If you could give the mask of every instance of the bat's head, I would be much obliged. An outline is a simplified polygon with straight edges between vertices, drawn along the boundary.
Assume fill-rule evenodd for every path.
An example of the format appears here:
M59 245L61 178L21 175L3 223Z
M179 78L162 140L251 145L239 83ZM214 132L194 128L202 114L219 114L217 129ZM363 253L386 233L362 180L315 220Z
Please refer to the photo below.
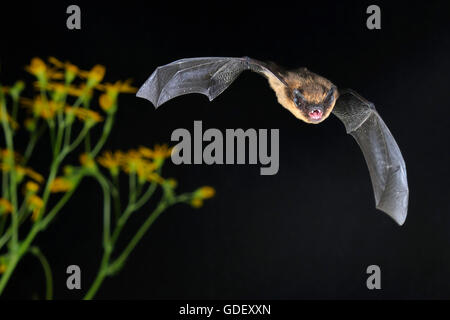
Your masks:
M339 94L337 88L328 80L304 68L301 68L296 70L290 71L283 75L283 81L269 74L267 76L270 85L275 92L279 103L293 114L299 119L307 123L316 124L321 122L327 118L333 109Z
M312 85L308 85L296 88L292 92L292 99L295 105L298 110L296 116L306 122L316 124L321 122L328 117L334 107L337 96L337 88L333 85L329 86L323 86L316 83Z

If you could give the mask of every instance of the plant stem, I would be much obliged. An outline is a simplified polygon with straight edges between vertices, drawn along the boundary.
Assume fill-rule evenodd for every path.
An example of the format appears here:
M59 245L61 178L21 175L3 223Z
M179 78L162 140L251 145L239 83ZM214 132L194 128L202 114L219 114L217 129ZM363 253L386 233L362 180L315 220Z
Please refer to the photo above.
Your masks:
M2 275L2 276L0 280L0 295L1 295L13 272L20 258L17 253L13 253L10 257L10 259L8 263L5 271Z
M42 124L38 130L39 131L33 131L30 136L30 139L25 150L23 159L22 164L22 166L25 166L31 156L35 146L37 142L44 132L45 130L45 123L42 123Z
M138 231L133 237L126 247L116 260L111 264L110 268L110 272L113 273L117 271L121 268L128 257L153 223L168 206L168 204L163 198L160 202L156 208L152 213L141 226Z
M52 300L53 298L53 281L52 272L49 264L47 259L46 258L42 253L38 247L32 246L34 247L30 247L29 252L30 252L37 257L41 264L43 268L45 274L46 284L46 300Z
M64 195L58 202L41 221L41 228L42 230L46 229L49 223L53 220L56 215L62 208L71 197L77 188L84 176L84 173L81 173L81 174L77 181L73 187L70 191L64 194Z
M110 232L111 216L110 218L111 204L110 195L108 182L106 180L98 171L94 176L96 177L100 184L102 188L104 197L104 203L103 226L103 243L105 251L111 251Z
M15 268L22 257L28 250L32 242L40 231L46 228L48 225L64 205L70 198L84 174L83 173L77 183L72 190L65 194L63 198L57 203L45 218L41 221L37 221L32 227L25 240L21 243L17 254L13 253L8 264L5 272L2 276L0 280L0 297ZM3 236L0 240L4 241L3 240ZM4 237L8 235L5 233Z
M11 154L8 158L8 161L11 168L10 175L10 184L9 188L10 196L13 208L11 213L12 221L12 228L13 230L11 242L11 247L13 251L16 251L18 246L18 228L17 205L17 193L15 165L14 152L14 147L12 133L11 128L8 122L7 118L6 101L0 86L0 94L1 116L3 129L5 136L6 144L8 149Z
M124 224L117 224L112 238L111 239L111 245L108 247L110 251L105 251L103 255L101 265L94 281L87 293L83 299L88 300L92 299L95 295L103 282L107 276L119 270L135 247L137 245L149 228L161 213L166 209L168 205L164 198L160 202L157 207L150 215L131 240L120 256L114 262L110 264L109 260L114 247L114 241L116 240L119 233Z
M90 300L94 297L104 280L107 275L107 270L110 254L111 253L104 252L99 270L97 275L93 283L88 291L84 297L83 300Z
M96 157L105 143L110 133L114 120L114 113L110 113L107 118L103 129L102 135L99 140L90 154L91 154L92 158Z
M113 178L113 185L112 190L113 188L112 195L114 203L114 211L115 223L116 221L116 224L120 217L121 209L120 191L119 176L118 174L114 174L112 178Z

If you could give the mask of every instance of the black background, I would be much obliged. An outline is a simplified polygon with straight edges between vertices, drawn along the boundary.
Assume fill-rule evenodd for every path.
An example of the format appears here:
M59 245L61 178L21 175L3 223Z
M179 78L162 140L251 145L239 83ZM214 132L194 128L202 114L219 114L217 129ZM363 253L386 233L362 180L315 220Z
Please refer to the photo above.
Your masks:
M96 297L104 299L195 299L450 298L450 239L448 147L450 55L449 15L442 2L376 2L382 9L382 30L366 29L366 7L374 2L305 2L247 5L222 2L208 7L171 3L164 7L146 2L62 2L56 3L4 3L0 13L0 81L7 85L20 78L32 81L22 68L34 56L55 56L86 69L98 63L107 66L106 81L133 77L137 86L141 85L156 67L184 57L211 56L245 56L274 61L288 68L304 66L326 77L342 88L352 88L374 103L399 144L406 162L410 189L410 205L405 226L399 227L386 215L375 209L369 174L361 151L352 137L347 135L341 122L333 116L319 126L303 124L280 106L265 79L253 73L245 73L223 94L211 103L202 95L185 96L172 100L156 111L148 101L129 95L121 98L117 120L107 148L124 149L170 141L171 132L178 127L193 130L193 120L203 120L203 128L280 128L280 170L276 176L260 176L257 165L165 165L166 176L177 177L180 191L188 191L202 185L213 185L218 195L199 210L179 205L164 213L150 230L118 276L106 280ZM102 200L99 186L88 179L49 229L38 237L37 243L50 260L55 275L55 297L62 299L79 299L93 280L100 261L101 247ZM13 275L3 298L29 298L42 295L45 286L41 269L34 257L26 257ZM71 264L80 265L83 278L81 291L68 291L65 286L65 268ZM81 5L82 30L72 32L66 28L66 7L71 4ZM373 264L380 265L382 272L382 290L370 291L366 288L366 267ZM124 236L130 237L151 207L138 213ZM42 167L49 149L41 145L33 163Z

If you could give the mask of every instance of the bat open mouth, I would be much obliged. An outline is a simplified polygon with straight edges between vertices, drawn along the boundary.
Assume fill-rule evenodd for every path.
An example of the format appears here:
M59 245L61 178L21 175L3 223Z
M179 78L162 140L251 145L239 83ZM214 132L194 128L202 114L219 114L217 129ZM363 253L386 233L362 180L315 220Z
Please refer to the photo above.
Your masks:
M314 109L308 112L309 118L316 121L321 119L323 115L323 111L320 109Z

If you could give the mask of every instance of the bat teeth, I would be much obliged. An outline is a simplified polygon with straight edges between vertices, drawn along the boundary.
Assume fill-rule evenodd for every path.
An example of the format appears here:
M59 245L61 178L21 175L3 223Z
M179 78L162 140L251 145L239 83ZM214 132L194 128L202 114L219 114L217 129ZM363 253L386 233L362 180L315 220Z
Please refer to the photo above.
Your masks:
M317 120L321 118L322 118L323 114L323 111L319 109L313 109L313 110L309 112L309 115L312 119Z

